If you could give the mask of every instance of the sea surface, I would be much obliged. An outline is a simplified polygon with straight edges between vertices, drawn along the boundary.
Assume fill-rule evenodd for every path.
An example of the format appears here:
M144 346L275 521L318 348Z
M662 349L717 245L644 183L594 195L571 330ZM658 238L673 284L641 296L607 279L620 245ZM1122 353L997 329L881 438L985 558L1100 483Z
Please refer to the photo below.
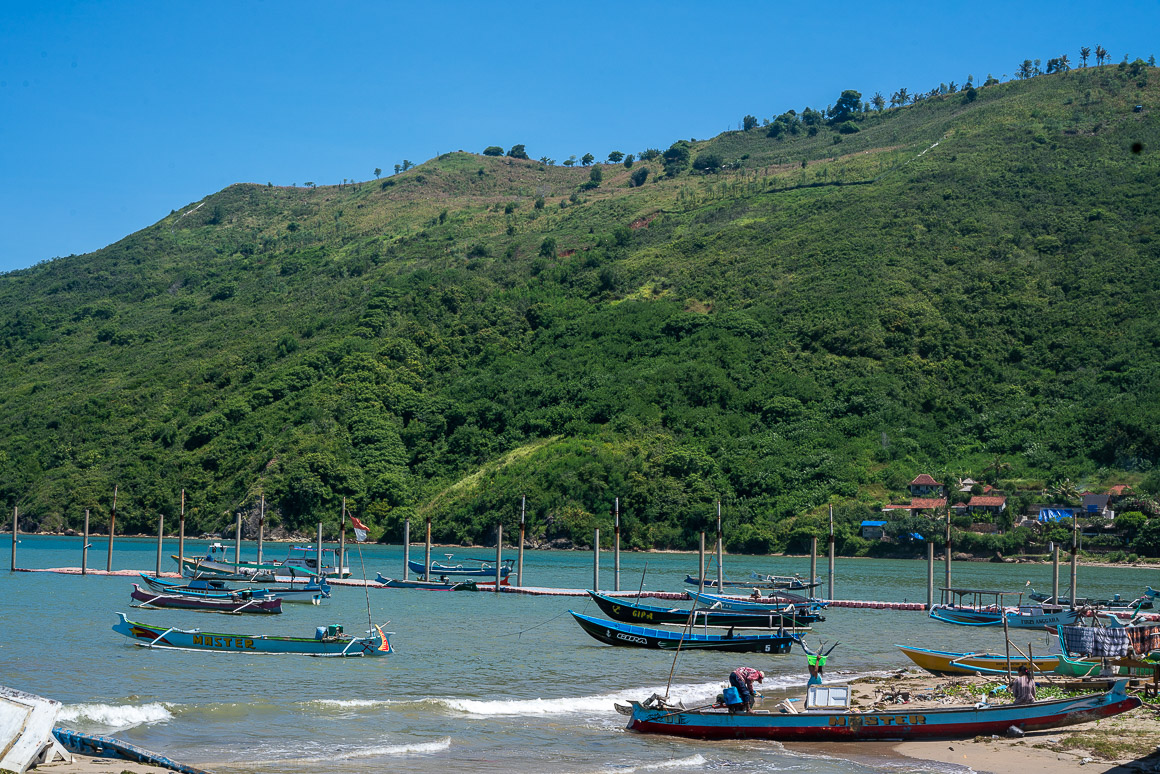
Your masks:
M259 772L483 772L569 774L648 772L792 772L841 773L948 771L946 766L892 758L846 760L796 745L792 752L775 743L693 741L630 733L612 703L666 692L690 706L712 701L736 666L749 665L766 671L766 700L802 695L807 674L803 652L779 655L694 652L681 654L605 646L585 635L566 611L601 614L587 598L337 587L322 606L288 604L280 617L131 609L131 578L0 572L0 684L63 701L60 725L119 738L220 774ZM829 682L910 667L895 643L940 649L1003 651L1002 629L952 626L913 611L832 608L805 638L811 646L838 644L827 665ZM310 657L147 650L111 630L117 610L146 623L233 633L312 635L317 626L338 623L350 634L366 631L368 618L390 631L394 655L373 659L319 659ZM926 561L837 559L834 595L839 599L925 602ZM621 554L620 589L683 590L685 576L696 573L697 554ZM955 587L1051 590L1050 564L957 563L952 567ZM582 588L593 585L591 552L527 551L524 586ZM1079 591L1082 596L1135 596L1158 581L1156 569L1080 567ZM81 538L21 535L15 564L22 568L80 567ZM348 563L356 577L402 577L402 546L365 545L348 550ZM745 578L750 572L808 575L808 558L726 556L726 577ZM112 559L113 569L155 570L156 540L117 538ZM1012 640L1046 654L1054 639L1041 632L1018 632ZM432 558L494 558L494 550L433 549ZM106 539L97 537L89 554L89 568L106 568ZM601 588L614 588L613 555L601 553ZM163 571L174 571L177 540L165 541ZM186 541L186 555L203 552L208 541ZM267 543L264 555L280 558L286 547ZM0 541L6 571L10 544L6 535ZM256 558L256 546L244 543L242 558ZM943 585L943 565L935 564L936 585ZM1062 565L1061 590L1068 586L1068 566ZM422 548L412 547L411 558L422 560Z

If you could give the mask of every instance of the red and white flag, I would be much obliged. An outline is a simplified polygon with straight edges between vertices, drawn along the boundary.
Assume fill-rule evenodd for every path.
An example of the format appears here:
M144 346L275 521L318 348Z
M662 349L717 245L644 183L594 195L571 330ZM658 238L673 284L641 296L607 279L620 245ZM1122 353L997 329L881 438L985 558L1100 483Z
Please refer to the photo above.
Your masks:
M351 516L351 521L354 531L356 542L365 542L367 537L368 528L357 517Z

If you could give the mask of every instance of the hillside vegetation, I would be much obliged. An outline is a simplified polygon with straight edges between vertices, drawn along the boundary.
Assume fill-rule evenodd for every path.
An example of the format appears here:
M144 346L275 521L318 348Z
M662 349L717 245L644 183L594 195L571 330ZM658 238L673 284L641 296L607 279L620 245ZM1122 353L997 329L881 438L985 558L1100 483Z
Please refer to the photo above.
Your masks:
M511 535L524 494L534 537L588 541L595 526L610 534L613 499L619 497L626 546L690 548L722 500L732 550L781 550L832 502L848 523L897 492L917 473L976 475L1000 456L1014 478L1050 482L1064 476L1090 488L1115 481L1160 490L1160 261L1156 69L1103 66L1000 84L855 117L842 132L827 124L813 136L758 127L684 145L685 159L605 166L595 187L589 169L457 151L380 181L310 189L234 184L105 249L0 276L0 493L27 525L78 527L87 508L100 524L118 487L118 526L147 533L159 512L176 515L184 488L191 530L220 530L265 497L271 519L293 530L323 520L334 535L342 499L383 538L398 539L402 517L432 517L436 539L486 543L501 518Z

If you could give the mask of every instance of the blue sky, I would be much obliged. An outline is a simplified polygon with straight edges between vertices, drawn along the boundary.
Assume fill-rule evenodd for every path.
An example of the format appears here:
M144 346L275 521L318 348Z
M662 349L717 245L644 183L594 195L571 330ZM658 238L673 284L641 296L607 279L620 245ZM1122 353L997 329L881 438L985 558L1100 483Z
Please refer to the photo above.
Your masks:
M184 2L0 2L0 272L23 268L54 257L96 250L234 182L330 184L389 172L405 159L418 163L446 151L523 143L533 158L664 148L677 138L708 137L735 126L746 113L765 119L791 108L824 107L849 87L865 94L928 90L941 82L1011 76L1021 60L1068 55L1077 67L1081 45L1107 47L1113 60L1160 55L1160 2L955 3L951 2L508 2Z

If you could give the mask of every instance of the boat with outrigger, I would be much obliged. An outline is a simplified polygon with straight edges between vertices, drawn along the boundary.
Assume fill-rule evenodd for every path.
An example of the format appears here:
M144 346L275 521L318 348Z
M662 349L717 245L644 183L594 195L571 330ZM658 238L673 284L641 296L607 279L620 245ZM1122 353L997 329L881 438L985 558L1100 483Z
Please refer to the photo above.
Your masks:
M685 584L706 588L716 589L737 588L756 588L770 590L803 591L809 591L822 585L821 578L807 579L799 575L781 576L762 574L751 572L750 578L746 580L738 580L722 579L719 586L717 579L707 577L703 580L691 575L686 575Z
M947 623L971 626L1005 626L1022 629L1050 629L1054 631L1058 626L1074 624L1080 619L1080 612L1071 608L1048 610L1041 604L1027 605L1022 603L1022 593L979 589L957 588L942 588L941 602L931 607L928 615L933 619ZM1011 606L1005 601L1009 597L1017 597L1017 602Z
M428 580L435 576L458 577L471 577L494 578L497 573L495 560L472 558L461 559L456 564L451 564L454 554L445 554L447 562L432 561L428 569L422 561L409 560L407 564L411 571L418 573ZM505 579L513 572L514 559L505 559L500 562L499 571L500 578Z
M1008 734L1012 728L1022 732L1056 728L1114 716L1141 706L1141 698L1127 693L1128 680L1117 680L1107 692L1021 704L994 705L985 702L957 707L946 706L891 708L863 712L850 707L848 686L810 686L803 711L796 710L790 702L783 702L772 710L735 711L717 702L691 709L659 699L616 706L618 711L629 716L627 729L639 732L707 739L752 739L786 741L855 741L879 739L970 738L981 735Z
M205 555L200 557L171 555L183 576L193 578L215 577L222 579L261 582L276 582L284 579L305 578L350 577L349 567L339 567L335 549L327 548L319 549L312 545L289 547L286 558L275 562L257 562L230 558L232 547L216 541L208 547Z
M385 656L392 652L388 632L384 632L380 625L373 625L365 636L357 637L345 634L341 625L317 627L313 637L299 637L259 634L238 634L158 626L128 619L123 612L117 612L118 622L111 628L116 632L130 638L139 646L150 649L209 651L219 653L286 654L341 658Z

